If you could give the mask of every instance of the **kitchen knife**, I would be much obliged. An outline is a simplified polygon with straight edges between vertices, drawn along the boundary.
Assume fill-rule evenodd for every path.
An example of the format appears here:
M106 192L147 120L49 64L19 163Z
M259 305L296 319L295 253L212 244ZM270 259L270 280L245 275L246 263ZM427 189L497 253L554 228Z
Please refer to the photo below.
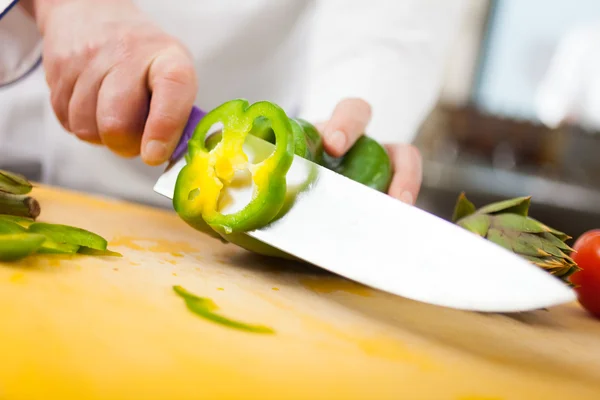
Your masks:
M309 263L367 286L406 298L445 307L484 312L520 312L550 307L575 300L575 292L553 276L505 249L454 224L345 177L296 155L288 174L288 188L304 188L297 195L294 203L283 217L260 229L244 233ZM194 129L205 113L194 107L179 144L167 168L154 187L155 192L172 199L178 173L186 163L183 156ZM250 159L259 154L269 154L274 147L271 143L248 134L244 149ZM225 213L242 208L250 198L250 189L230 192L232 199L228 209L220 210Z

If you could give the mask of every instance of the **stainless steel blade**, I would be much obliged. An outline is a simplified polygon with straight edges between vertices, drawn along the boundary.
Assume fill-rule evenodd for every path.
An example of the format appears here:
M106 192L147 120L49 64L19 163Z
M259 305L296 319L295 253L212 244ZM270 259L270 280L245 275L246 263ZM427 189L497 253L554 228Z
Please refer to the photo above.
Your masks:
M302 158L296 155L288 175L288 185L301 190L291 208L282 218L261 229L245 233L250 236L317 266L368 286L414 300L446 307L485 312L518 312L550 307L575 300L575 293L556 278L512 253L451 223L413 206L406 205L388 196ZM182 159L169 168L156 183L154 191L172 199L176 177L186 162ZM249 135L245 150L251 159L255 157L261 158L273 151L274 145ZM222 212L230 212L247 204L250 194L243 191L229 193L234 200L231 207Z

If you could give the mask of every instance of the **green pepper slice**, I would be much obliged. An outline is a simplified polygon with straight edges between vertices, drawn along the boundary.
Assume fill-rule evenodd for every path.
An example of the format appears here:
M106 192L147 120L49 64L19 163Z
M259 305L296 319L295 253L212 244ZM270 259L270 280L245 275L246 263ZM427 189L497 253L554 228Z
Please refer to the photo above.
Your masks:
M107 250L107 241L102 237L94 233L84 229L67 225L39 222L35 222L29 226L29 231L35 233L43 234L57 244L53 246L48 246L48 252L71 253L75 253L82 246L88 247L92 249L103 250Z
M280 107L268 102L257 102L251 105L244 99L237 99L225 103L209 112L198 124L188 144L188 151L185 157L186 164L179 174L175 187L173 202L174 208L181 218L194 228L208 233L212 229L226 234L252 230L267 224L276 216L283 205L286 193L286 175L292 163L294 151L293 129L289 119ZM219 209L219 202L224 187L232 182L237 172L247 169L251 172L254 189L251 201L241 210L230 214L222 214ZM275 136L275 149L271 155L256 164L250 164L243 150L245 139L254 126L254 121L259 118L268 119ZM222 138L212 150L207 149L205 141L209 129L218 122L223 125Z
M24 233L13 233L0 235L0 261L16 261L26 257L36 252L45 240L46 239L44 235L26 232Z

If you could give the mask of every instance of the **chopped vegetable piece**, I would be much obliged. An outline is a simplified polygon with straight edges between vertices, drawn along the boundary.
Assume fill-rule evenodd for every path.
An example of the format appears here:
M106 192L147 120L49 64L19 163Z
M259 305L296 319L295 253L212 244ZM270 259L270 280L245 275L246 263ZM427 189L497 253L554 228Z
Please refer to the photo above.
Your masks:
M64 243L58 243L46 236L46 240L40 247L37 252L41 254L73 254L77 253L78 249L80 248L78 244Z
M67 225L46 223L40 222L35 222L29 226L29 231L42 234L48 237L58 243L65 243L79 246L83 246L98 250L107 250L107 242L103 237L84 229Z
M5 234L26 233L27 229L16 223L12 221L8 220L1 220L0 218L0 234Z
M26 228L28 227L35 222L35 220L31 218L24 217L11 215L0 215L0 221L5 220L9 221L14 222Z
M122 254L117 252L112 251L107 249L105 250L99 250L83 246L82 245L77 252L80 254L98 256L109 256L122 257Z
M294 142L291 122L282 109L276 105L268 102L258 102L251 105L245 100L240 99L227 102L208 113L197 126L192 137L188 143L187 164L179 173L175 188L173 203L175 209L181 218L194 228L208 233L211 229L223 233L241 232L255 229L268 223L277 215L284 203L286 194L286 175L292 163L294 151ZM218 203L224 187L232 182L237 172L247 169L251 172L255 188L252 199L242 210L229 214L222 214L218 208ZM257 118L268 118L276 139L274 152L264 160L256 164L248 165L248 159L242 147ZM222 140L211 150L207 149L205 139L210 127L219 122L223 124Z
M33 233L15 233L13 234L6 234L0 235L0 261L16 261L35 253L45 240L45 236Z
M211 321L231 328L254 333L269 334L276 333L273 329L267 326L250 324L233 320L223 316L219 315L214 312L218 307L216 305L211 299L199 297L189 292L180 286L174 286L173 288L176 294L183 298L188 309L192 312L201 317Z
M18 216L36 219L40 213L40 206L37 200L29 196L11 194L0 192L0 214Z
M0 170L0 191L17 195L23 195L29 193L32 189L32 184L22 175L3 170Z

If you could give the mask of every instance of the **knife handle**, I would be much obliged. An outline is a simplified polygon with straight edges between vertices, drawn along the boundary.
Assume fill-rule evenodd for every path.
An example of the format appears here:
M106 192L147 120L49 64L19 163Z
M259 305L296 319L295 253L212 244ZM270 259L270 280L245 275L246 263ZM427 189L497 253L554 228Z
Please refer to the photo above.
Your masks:
M191 138L193 134L196 127L200 121L207 113L195 106L193 106L187 123L185 127L181 137L175 149L170 158L171 162L180 158L187 150L187 143Z

